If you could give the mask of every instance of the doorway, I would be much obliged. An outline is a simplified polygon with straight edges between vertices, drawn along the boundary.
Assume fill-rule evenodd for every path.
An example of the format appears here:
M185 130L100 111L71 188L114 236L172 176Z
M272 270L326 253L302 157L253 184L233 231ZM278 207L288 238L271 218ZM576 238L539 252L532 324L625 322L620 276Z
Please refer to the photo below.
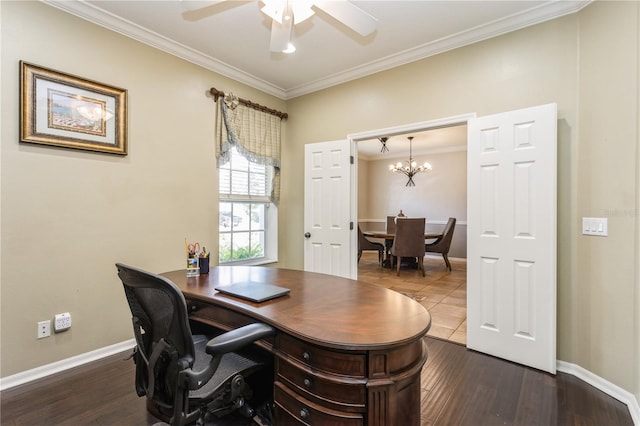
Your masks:
M453 270L449 273L440 254L427 254L425 261L427 276L423 278L410 270L400 272L400 277L396 277L395 271L376 267L375 252L370 259L365 253L359 265L356 260L354 270L358 271L358 279L373 282L412 297L432 312L432 326L429 335L464 344L466 340L466 183L467 120L476 116L472 114L444 119L350 135L356 167L356 175L352 177L352 184L357 194L354 209L358 223L364 230L385 231L387 215L397 215L401 209L408 217L427 217L427 232L441 232L449 217L456 217L457 221L449 257L452 261ZM413 176L414 186L406 186L407 177L399 173L394 174L389 171L389 165L408 162L410 144L413 159L419 164L428 161L432 166L432 170Z

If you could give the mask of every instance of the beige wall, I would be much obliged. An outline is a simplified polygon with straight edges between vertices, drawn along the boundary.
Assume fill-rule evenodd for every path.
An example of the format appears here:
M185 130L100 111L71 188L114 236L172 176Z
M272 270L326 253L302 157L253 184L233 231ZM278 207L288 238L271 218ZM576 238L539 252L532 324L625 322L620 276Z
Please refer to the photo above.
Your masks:
M183 267L185 237L214 248L217 244L217 180L212 143L214 102L204 94L212 86L281 110L286 110L285 102L37 2L1 2L2 77L1 190L2 206L1 243L1 372L2 377L130 339L132 331L123 291L113 263L121 261L159 272ZM18 129L19 59L127 89L129 98L129 155L122 157L20 144ZM36 323L68 310L72 314L73 326L69 331L36 341Z
M181 267L183 238L216 242L216 175L211 152L213 103L203 95L211 85L290 113L283 144L282 195L280 206L280 266L303 268L303 166L304 144L343 138L348 134L473 112L482 115L552 102L559 106L558 283L558 358L581 366L640 397L640 346L638 294L638 226L638 4L634 2L597 2L572 15L285 102L35 2L1 2L1 213L1 377L129 339L131 334L125 303L112 263L122 260L157 272ZM20 59L129 89L130 153L126 158L18 144L18 63ZM64 311L71 311L75 325L69 332L36 341L35 323ZM579 218L592 215L609 216L609 238L582 237Z
M640 254L634 241L640 234L638 227L639 218L637 176L640 171L636 153L640 147L638 133L638 42L639 2L609 4L597 3L583 11L580 16L578 95L579 102L578 143L573 151L576 157L572 195L575 199L578 216L609 217L609 238L593 238L577 235L570 292L566 293L563 301L571 301L572 329L562 335L573 343L573 361L627 389L632 390L640 367L640 354L635 352L640 335L640 323L632 320L640 308L634 295L634 272L640 265ZM571 225L580 226L577 216ZM635 383L636 394L639 390L640 383ZM635 291L640 290L636 280Z
M288 128L290 144L283 168L295 175L302 175L303 144L341 138L349 134L475 112L478 116L553 102L558 103L558 359L577 364L636 395L640 392L639 354L638 303L637 269L640 255L634 242L638 234L638 192L637 183L638 117L638 2L596 2L577 14L561 18L289 101L288 108L296 113ZM288 180L284 187L290 233L282 241L287 247L289 266L302 267L303 199L302 180ZM609 238L584 237L580 233L581 216L609 216Z

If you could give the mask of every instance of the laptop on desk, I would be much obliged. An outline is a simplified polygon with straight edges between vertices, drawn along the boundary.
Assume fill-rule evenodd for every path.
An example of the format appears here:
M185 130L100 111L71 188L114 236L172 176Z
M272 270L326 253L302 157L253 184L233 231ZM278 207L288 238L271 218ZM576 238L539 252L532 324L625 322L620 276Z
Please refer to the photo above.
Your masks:
M218 292L258 303L277 298L289 294L290 289L257 282L243 282L230 285L215 287Z

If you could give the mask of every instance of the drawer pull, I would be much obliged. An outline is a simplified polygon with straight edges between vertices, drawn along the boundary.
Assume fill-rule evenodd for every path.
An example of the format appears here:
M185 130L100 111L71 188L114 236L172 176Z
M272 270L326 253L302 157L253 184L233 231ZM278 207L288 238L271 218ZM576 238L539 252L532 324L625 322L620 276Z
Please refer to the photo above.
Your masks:
M304 386L307 388L311 388L312 383L310 379L309 378L305 378L303 381Z
M300 410L300 417L303 419L308 419L310 415L309 411L305 408L304 408Z
M309 361L311 357L311 355L307 352L305 351L303 354L303 356L304 360Z

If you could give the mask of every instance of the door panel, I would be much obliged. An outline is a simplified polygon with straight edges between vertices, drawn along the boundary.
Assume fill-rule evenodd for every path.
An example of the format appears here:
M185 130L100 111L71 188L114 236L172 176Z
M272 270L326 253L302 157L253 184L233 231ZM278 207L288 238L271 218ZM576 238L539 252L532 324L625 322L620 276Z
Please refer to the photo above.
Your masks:
M467 281L468 307L467 344L469 348L554 373L556 360L556 159L557 155L556 104L551 104L469 120L468 131L468 274Z

